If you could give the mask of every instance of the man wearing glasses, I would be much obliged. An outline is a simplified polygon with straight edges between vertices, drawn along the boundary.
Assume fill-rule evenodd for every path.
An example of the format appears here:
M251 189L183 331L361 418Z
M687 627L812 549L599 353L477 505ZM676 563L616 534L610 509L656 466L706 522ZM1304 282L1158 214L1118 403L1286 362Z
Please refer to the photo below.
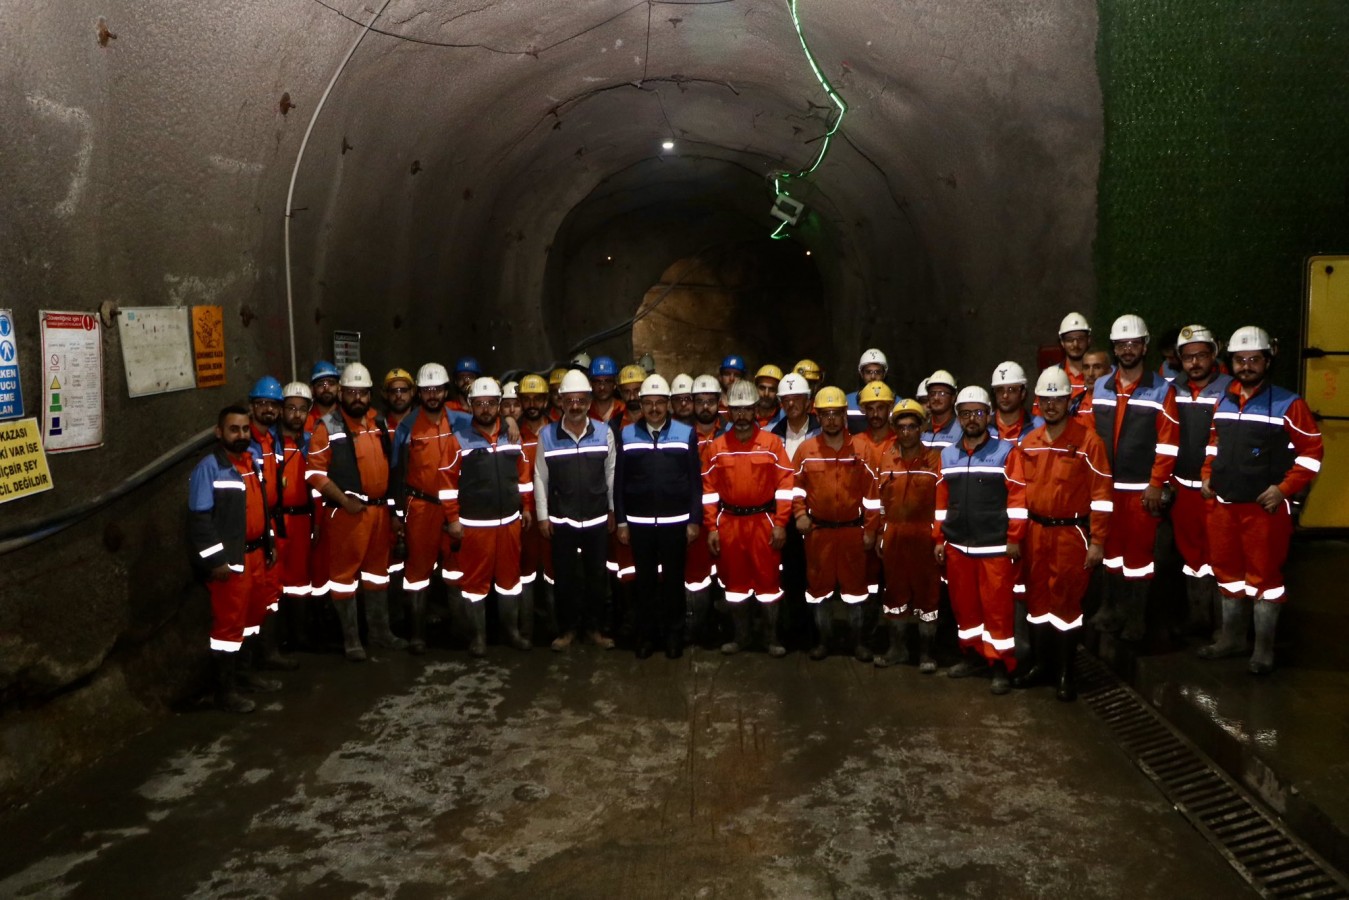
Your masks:
M929 412L929 420L923 432L922 443L941 451L959 441L962 434L961 425L953 411L953 404L956 396L957 382L948 370L939 369L924 381L926 392L924 402Z
M701 539L688 546L685 567L685 597L687 609L686 641L700 638L705 629L711 604L711 582L716 573L716 566L705 540ZM691 387L695 435L702 469L706 470L710 456L709 449L715 439L730 429L730 424L718 413L721 399L720 384L716 377L704 374L697 377ZM802 406L808 406L808 397Z
M1100 609L1091 622L1099 631L1118 632L1123 641L1139 641L1145 637L1148 588L1154 575L1154 544L1163 508L1162 487L1170 480L1178 454L1179 428L1175 386L1144 365L1149 339L1147 324L1137 315L1123 315L1113 323L1110 334L1116 366L1115 372L1099 380L1093 391L1093 412L1096 430L1105 445L1113 474L1113 516L1103 560L1108 572L1104 580Z
M983 388L969 385L958 394L955 410L963 432L961 439L941 452L941 476L938 482L933 530L936 562L945 565L952 610L956 619L958 640L966 658L948 670L948 677L959 678L977 674L992 666L991 693L1002 696L1011 690L1009 674L1015 670L1014 584L1027 522L1024 479L1021 473L1021 458L1014 444L990 435L991 398Z

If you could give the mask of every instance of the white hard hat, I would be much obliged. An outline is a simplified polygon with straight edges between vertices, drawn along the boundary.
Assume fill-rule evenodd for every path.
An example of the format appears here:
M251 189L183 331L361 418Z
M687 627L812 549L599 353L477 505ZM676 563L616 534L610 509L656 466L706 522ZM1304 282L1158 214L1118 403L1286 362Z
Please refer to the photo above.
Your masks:
M1038 377L1035 388L1035 396L1046 397L1071 397L1072 391L1071 383L1065 370L1058 365L1045 368Z
M779 398L790 396L809 396L811 392L810 383L802 376L794 372L785 375L779 384L777 394Z
M591 356L585 352L580 352L570 360L571 365L579 366L588 369L592 361Z
M518 399L518 381L509 381L502 385L501 392L502 399Z
M671 388L664 377L658 374L651 374L642 382L639 393L639 397L656 396L669 397L671 394Z
M991 400L989 394L983 387L972 385L961 389L957 396L955 405L958 407L962 404L975 403L990 407L992 406Z
M691 394L694 383L692 377L684 373L679 373L673 380L670 385L670 391L671 395Z
M915 399L927 398L928 394L928 385L929 379L924 378L919 384L915 392Z
M1125 314L1116 319L1112 325L1109 337L1110 341L1131 340L1138 339L1147 340L1149 336L1147 325L1141 317L1131 314Z
M884 368L888 374L889 367L887 358L884 353L878 349L873 348L864 351L859 360L858 367L859 376L861 374L864 367L868 365L878 364Z
M1202 325L1195 324L1186 326L1180 329L1177 339L1177 348L1189 343L1206 343L1216 350L1218 345L1215 337L1210 329Z
M944 385L949 387L954 390L959 386L955 378L948 370L940 369L932 373L925 381L925 386L930 390L931 387L937 385Z
M367 367L360 363L350 363L342 372L339 383L341 387L360 388L373 388L373 380Z
M994 370L991 381L991 387L1014 385L1025 385L1028 379L1022 366L1014 361L1006 361L999 364Z
M309 385L302 382L290 382L283 389L283 398L294 397L300 397L312 401L312 393Z
M451 379L445 367L441 364L432 362L421 366L417 374L417 387L433 388L448 385Z
M559 387L559 393L591 393L591 387L588 377L578 369L571 369L564 374Z
M692 390L692 394L720 394L721 390L720 384L715 377L708 375L700 375L693 381Z
M1075 331L1092 331L1088 322L1080 313L1075 312L1071 312L1062 319L1059 328L1058 332L1060 336L1067 333Z
M1234 332L1229 342L1228 350L1231 354L1243 351L1272 351L1273 347L1269 334L1263 329L1256 326L1243 326Z
M472 383L468 396L469 398L502 397L502 389L496 379L486 376L475 379Z
M732 384L727 394L727 408L752 406L756 405L759 399L758 391L752 383L744 380L738 380Z

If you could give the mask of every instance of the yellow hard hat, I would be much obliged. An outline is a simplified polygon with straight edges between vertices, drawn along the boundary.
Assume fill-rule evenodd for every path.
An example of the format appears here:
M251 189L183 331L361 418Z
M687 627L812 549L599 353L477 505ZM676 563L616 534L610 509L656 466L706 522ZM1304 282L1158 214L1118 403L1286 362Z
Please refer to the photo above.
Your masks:
M549 383L550 387L555 387L560 385L563 378L569 370L563 366L552 370L549 377Z
M858 405L873 402L883 401L889 406L895 402L895 396L889 386L882 381L866 383L858 392Z
M783 372L778 366L771 364L765 364L759 368L754 377L755 383L761 378L770 378L777 381L781 380L783 376Z
M548 385L543 378L536 374L530 374L523 376L520 380L517 389L518 395L535 394L547 394L549 389Z
M820 389L815 397L814 404L816 410L827 409L847 409L847 397L840 388L829 386Z
M411 373L404 369L395 367L387 372L382 383L383 388L387 389L392 382L398 380L404 380L411 386L415 386L416 382Z
M818 364L814 361L810 359L802 359L793 367L793 371L805 377L808 381L815 382L819 381L822 376L822 372Z
M647 378L647 372L640 366L635 364L624 366L620 372L618 381L619 385L640 384Z
M894 404L889 417L892 421L902 416L916 416L920 423L927 422L928 412L924 406L911 399L903 399Z

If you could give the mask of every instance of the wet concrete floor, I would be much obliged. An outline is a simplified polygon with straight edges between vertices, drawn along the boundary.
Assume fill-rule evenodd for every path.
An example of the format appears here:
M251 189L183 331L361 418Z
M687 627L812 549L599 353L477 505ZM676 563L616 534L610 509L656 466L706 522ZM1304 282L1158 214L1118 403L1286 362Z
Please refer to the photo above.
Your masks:
M799 654L775 661L758 652L729 657L697 649L676 662L578 646L566 655L492 647L485 661L444 649L420 658L388 653L363 666L312 654L251 717L204 710L183 712L0 820L0 897L175 898L699 897L704 898L920 897L1230 897L1251 895L1248 887L1128 762L1083 704L1059 704L1046 689L991 697L985 680L922 676L911 666L881 671L841 657L814 664Z

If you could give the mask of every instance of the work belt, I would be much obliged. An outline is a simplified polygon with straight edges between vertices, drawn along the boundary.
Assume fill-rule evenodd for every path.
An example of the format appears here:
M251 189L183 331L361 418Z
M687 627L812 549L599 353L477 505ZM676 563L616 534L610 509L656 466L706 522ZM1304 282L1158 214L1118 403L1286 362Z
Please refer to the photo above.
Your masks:
M1038 515L1034 513L1029 513L1029 519L1034 522L1043 526L1055 527L1056 526L1085 526L1090 524L1090 516L1083 516L1068 518L1051 518Z
M384 506L386 501L384 497L365 499L349 494L347 496L352 497L367 506ZM324 506L335 509L341 506L325 498L324 501Z
M774 512L776 508L776 501L772 501L758 506L748 507L736 506L724 503L720 504L721 511L729 513L736 516L748 516Z
M259 538L256 540L250 541L246 541L244 545L245 554L247 553L263 549L265 545L265 538Z
M436 495L423 491L411 486L407 486L405 490L408 496L428 502L439 504L440 498Z
M295 506L282 506L279 511L284 515L310 515L312 512L312 507L309 505L299 505Z
M822 520L811 515L810 518L814 526L819 528L828 529L859 527L863 525L864 521L863 517L859 516L853 520L843 521L838 521Z

